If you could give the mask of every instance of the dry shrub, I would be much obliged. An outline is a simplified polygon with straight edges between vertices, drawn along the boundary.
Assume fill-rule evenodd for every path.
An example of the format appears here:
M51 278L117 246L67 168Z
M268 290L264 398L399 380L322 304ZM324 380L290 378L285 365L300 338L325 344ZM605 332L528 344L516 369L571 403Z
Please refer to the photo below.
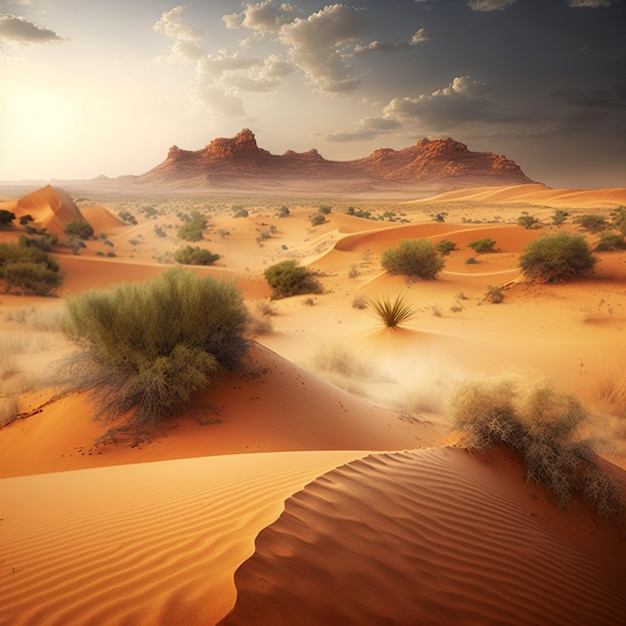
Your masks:
M618 417L626 418L626 365L619 366L613 363L605 365L596 380L593 392L595 402L602 410Z
M386 328L396 328L413 317L415 313L414 309L408 304L403 295L398 295L393 302L388 298L373 298L367 301L367 305Z
M14 421L19 412L19 395L11 395L4 397L0 397L0 428Z
M567 509L574 493L587 498L600 515L607 516L623 512L625 508L619 481L603 472L597 463L596 442L584 436L585 425L590 415L575 397L559 392L544 383L524 387L519 380L508 378L494 378L469 381L461 384L451 398L451 414L454 427L462 433L465 446L482 450L502 444L521 453L526 463L528 480L546 486L556 495L558 507Z

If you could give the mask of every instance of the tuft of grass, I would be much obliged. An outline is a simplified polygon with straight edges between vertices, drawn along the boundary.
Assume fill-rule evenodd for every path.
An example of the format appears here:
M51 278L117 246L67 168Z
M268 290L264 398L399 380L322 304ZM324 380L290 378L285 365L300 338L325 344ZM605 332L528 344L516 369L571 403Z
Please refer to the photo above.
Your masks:
M415 314L414 309L406 301L403 295L398 295L393 302L388 298L372 298L367 301L367 305L383 324L386 328L395 328L412 318Z
M352 307L361 310L367 308L367 299L361 294L357 294L354 298L352 302Z
M590 415L575 397L557 391L544 383L525 387L517 380L509 378L496 378L470 381L461 384L451 398L451 415L454 427L461 432L466 447L482 450L501 444L521 453L526 464L528 480L547 487L556 495L558 507L568 509L573 495L579 494L588 499L594 508L603 515L621 514L626 508L618 481L602 471L596 460L595 442L584 436L584 429Z

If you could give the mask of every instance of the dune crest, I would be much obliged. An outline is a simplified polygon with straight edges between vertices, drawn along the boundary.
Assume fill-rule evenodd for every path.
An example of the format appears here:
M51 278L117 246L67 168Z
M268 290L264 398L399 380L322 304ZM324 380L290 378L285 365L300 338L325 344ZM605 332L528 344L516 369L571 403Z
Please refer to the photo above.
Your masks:
M259 623L315 625L325 623L382 625L387 624L510 624L621 625L626 609L626 546L616 530L603 527L602 541L597 536L600 526L588 516L583 524L541 502L541 494L524 487L522 473L487 467L461 449L433 449L369 456L327 473L288 500L283 515L257 537L255 553L234 575L239 595L234 610L220 624L226 625Z

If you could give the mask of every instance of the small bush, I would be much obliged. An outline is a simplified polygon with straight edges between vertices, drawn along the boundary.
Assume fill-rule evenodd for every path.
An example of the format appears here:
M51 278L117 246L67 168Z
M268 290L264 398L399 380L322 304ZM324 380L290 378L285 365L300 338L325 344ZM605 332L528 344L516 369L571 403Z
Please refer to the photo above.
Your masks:
M238 210L233 214L233 218L244 218L249 216L249 212L244 208L242 208Z
M76 237L83 240L86 240L93 236L94 232L92 227L86 222L78 221L71 221L65 226L64 230L64 234L70 237Z
M409 240L401 241L397 248L387 250L383 253L381 261L382 267L391 274L402 274L419 277L423 279L434 279L444 266L444 262L431 240L422 239L420 240Z
M586 214L577 217L574 221L578 224L584 229L590 232L598 232L607 229L609 225L604 217L600 215L596 214Z
M277 213L277 217L282 218L288 217L290 214L290 209L286 206L281 206Z
M541 221L540 219L530 215L521 215L517 220L517 224L527 229L532 229L541 227Z
M21 237L19 243L0 243L0 277L5 283L5 293L13 291L29 294L46 296L52 294L61 286L63 279L59 272L60 268L57 262L41 249L31 240L25 237Z
M382 299L374 298L367 301L367 305L387 328L395 328L407 321L415 315L414 309L408 304L403 296L398 295L393 302L387 298Z
M320 213L315 213L317 214L312 214L309 216L309 220L314 227L325 223L326 221L325 215Z
M321 285L312 271L304 267L298 265L295 260L290 259L275 264L269 267L265 270L264 275L268 283L273 290L275 298L287 297L295 295L311 293L321 293L322 289Z
M570 235L566 233L559 234L538 239L527 244L518 262L524 275L531 280L538 280L546 282L557 282L567 280L591 272L595 266L597 259L592 253L586 240L581 235Z
M476 264L479 262L473 257L468 257L465 262L467 264Z
M621 232L626 235L626 207L621 206L611 211L611 215L612 221L616 228Z
M561 209L557 209L554 213L552 217L552 224L556 226L562 225L566 221L570 214L566 211Z
M600 239L595 248L596 251L602 251L621 250L626 249L626 239L624 234L620 233L606 231L601 234Z
M211 251L198 247L187 246L178 250L174 254L174 259L179 263L189 265L199 265L206 266L214 264L220 257L220 255L209 252Z
M0 209L0 227L10 226L15 219L16 219L16 215L14 213L4 209Z
M20 225L24 226L29 224L29 222L33 222L34 218L30 214L26 214L26 215L21 216L19 220Z
M357 294L354 298L352 302L352 307L361 310L367 308L367 298L360 294Z
M451 398L451 411L454 427L461 432L466 446L482 450L502 444L521 453L526 463L528 480L548 487L556 496L559 508L568 508L572 496L577 493L588 499L601 514L608 515L622 512L624 508L619 485L615 479L603 473L597 465L593 442L583 436L582 431L589 414L574 397L557 391L546 385L538 385L524 390L518 382L510 379L488 379L463 383Z
M505 295L504 292L504 288L501 286L493 286L489 285L485 294L484 297L485 300L492 303L501 303L504 299Z
M447 239L443 239L436 244L436 247L439 253L443 256L447 256L451 252L456 249L456 243L451 241Z
M468 243L468 246L474 250L478 254L482 254L486 253L495 252L496 241L490 238L485 238L480 240L476 240Z
M76 388L90 390L100 404L99 418L111 419L130 411L125 424L136 428L152 427L182 408L199 392L216 380L223 370L240 367L247 353L249 342L244 336L248 315L241 295L233 283L211 279L175 267L156 279L140 284L122 284L108 291L93 291L69 298L66 304L68 313L63 329L68 338L78 346L79 351L70 364Z
M178 230L177 234L178 238L188 241L195 242L203 239L203 232L207 227L207 220L201 216L196 216L187 222Z

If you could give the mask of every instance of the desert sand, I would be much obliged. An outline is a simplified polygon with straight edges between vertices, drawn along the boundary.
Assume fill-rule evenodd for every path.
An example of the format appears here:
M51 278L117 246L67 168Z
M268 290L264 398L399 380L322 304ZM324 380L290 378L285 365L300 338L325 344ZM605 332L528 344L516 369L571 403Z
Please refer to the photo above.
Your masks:
M1 624L12 624L374 624L622 624L626 613L626 526L600 519L576 498L570 511L559 511L547 490L527 483L518 457L500 449L486 456L457 447L446 418L447 400L457 380L508 373L530 380L543 379L578 398L595 413L592 433L607 440L602 453L613 476L626 481L626 356L626 251L602 252L594 277L554 286L522 281L517 261L526 243L549 232L581 232L571 218L582 213L603 213L626 203L626 190L550 190L539 184L510 187L469 189L413 202L245 197L95 195L75 202L71 191L48 187L0 202L0 207L33 217L33 225L61 235L68 221L87 220L96 234L76 256L67 248L54 252L66 279L56 298L0 295L0 336L3 355L0 397L6 424L0 431ZM209 214L209 227L199 245L221 255L215 266L190 269L204 275L235 280L252 314L260 316L257 307L274 309L251 352L249 372L228 374L215 389L207 390L189 410L141 440L105 435L109 425L91 419L98 411L88 395L64 392L58 360L72 351L59 329L64 297L91 289L154 278L173 265L172 252L186 243L176 237L181 211ZM380 255L403 239L449 239L457 244L437 280L412 282L381 270ZM273 301L262 272L269 264L292 257L319 273L325 293ZM368 310L355 306L365 297L404 295L418 313L398 331L383 331ZM489 236L497 242L497 252L478 255L466 244ZM544 220L542 228L527 230L515 224L523 210ZM483 300L490 285L505 285L505 301L496 305ZM549 225L554 208L566 209L572 217L561 227ZM309 218L323 205L333 207L324 224L314 227ZM23 231L19 225L0 233L0 241L15 241ZM348 206L369 210L377 220L347 215ZM117 214L125 210L135 215L137 224L126 224ZM289 217L277 217L282 205L290 207ZM244 204L249 217L232 216Z

